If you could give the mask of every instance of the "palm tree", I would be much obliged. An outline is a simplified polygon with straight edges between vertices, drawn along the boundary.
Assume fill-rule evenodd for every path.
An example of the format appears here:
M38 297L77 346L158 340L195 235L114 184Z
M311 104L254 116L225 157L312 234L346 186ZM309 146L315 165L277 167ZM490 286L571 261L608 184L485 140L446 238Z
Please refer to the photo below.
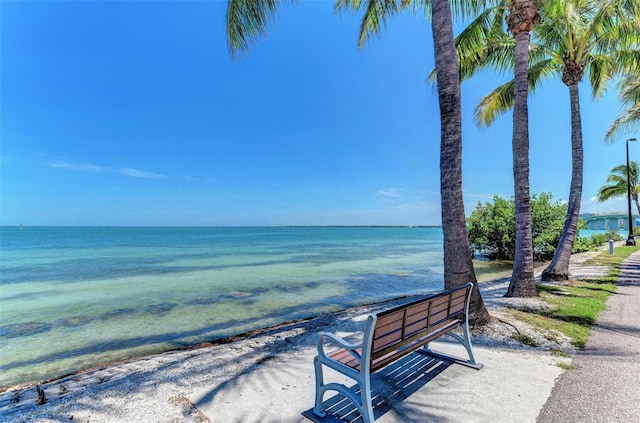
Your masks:
M623 102L628 108L623 111L620 117L613 122L606 134L605 139L611 141L618 135L640 127L640 73L625 76L620 83L620 96Z
M510 0L509 5L509 13L506 19L509 31L513 35L515 42L514 66L515 70L514 82L513 131L512 147L513 153L514 193L516 212L516 241L513 272L506 296L531 297L538 295L535 285L533 259L533 246L530 189L529 178L529 145L528 106L527 102L528 92L527 72L528 68L528 53L530 41L530 33L540 20L536 3L532 0Z
M477 288L477 283L468 238L462 191L462 123L459 75L457 64L450 6L448 0L432 0L432 29L434 42L435 62L441 122L440 176L441 180L441 210L444 239L444 254L445 288L452 288L472 281ZM489 314L484 305L479 289L474 289L471 300L471 320L478 322L488 322Z
M640 59L637 48L640 35L638 24L640 6L638 2L623 0L596 1L592 0L546 0L541 6L542 23L535 28L529 54L531 65L528 72L529 88L533 91L545 79L558 74L569 89L571 116L572 175L567 214L560 242L549 267L543 272L543 280L554 279L567 279L570 256L577 229L583 182L583 153L581 120L578 84L586 73L595 98L603 93L609 80L617 74L630 71ZM467 77L484 65L504 70L512 65L509 60L504 58L513 47L496 25L494 15L487 14L485 20L477 19L460 36L458 42L458 52L468 50L461 55L462 69ZM513 80L497 88L482 99L476 110L476 118L481 125L489 125L501 114L510 109L514 103L512 94Z
M603 202L612 198L627 196L627 165L620 165L613 168L607 177L606 182L598 191L597 197L599 202ZM640 215L640 204L639 200L640 188L640 181L639 174L640 164L635 161L630 161L629 166L629 180L631 197L635 203L638 212Z
M502 71L514 68L514 79L484 98L476 113L476 118L480 124L488 125L500 114L513 107L513 136L512 140L514 183L514 196L516 208L516 237L514 265L511 281L505 296L530 297L537 296L534 275L531 206L529 176L529 154L528 106L527 102L530 33L540 21L536 2L532 0L501 0L493 7L486 7L456 39L456 44L461 77L468 78L482 68L488 67ZM488 122L483 122L479 111L487 110ZM496 110L496 106L503 106L505 102L509 102L508 107ZM506 32L503 22L507 23L507 28L512 37Z
M471 281L477 286L468 239L462 193L462 170L461 165L462 153L460 88L455 49L450 5L448 0L431 0L433 35L441 119L441 166L442 221L444 237L444 253L445 289L462 285ZM227 34L232 57L238 52L247 51L250 42L265 34L267 24L272 21L279 3L275 0L258 1L246 0L229 0L227 19ZM336 0L335 11L356 11L364 9L358 44L361 49L370 36L379 33L388 16L413 7L427 6L429 2L404 0ZM476 324L488 323L490 317L478 289L474 288L470 308L470 320ZM465 11L466 2L461 0L458 5L459 10Z

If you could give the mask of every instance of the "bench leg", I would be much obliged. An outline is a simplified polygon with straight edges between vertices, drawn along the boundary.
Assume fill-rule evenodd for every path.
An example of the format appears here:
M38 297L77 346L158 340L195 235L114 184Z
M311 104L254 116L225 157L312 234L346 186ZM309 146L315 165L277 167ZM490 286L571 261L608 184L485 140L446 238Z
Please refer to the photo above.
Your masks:
M429 349L429 345L428 343L423 346L423 352L428 355L452 361L459 364L479 370L483 367L483 364L477 362L473 351L470 333L466 324L461 326L463 334L462 336L454 332L448 332L447 334L455 339L464 346L469 356L469 360L463 360L456 357L438 353Z
M478 365L473 350L471 340L470 332L467 324L462 324L463 337L458 336L459 340L463 345L467 351L469 358L470 363L475 364L473 365Z
M362 375L364 376L359 382L361 390L361 396L362 406L358 408L362 415L363 419L365 423L374 423L375 419L373 411L372 398L371 390L370 375Z
M323 408L323 399L325 392L330 390L335 391L343 395L350 400L362 416L365 423L374 423L375 419L373 411L370 378L363 375L356 380L360 388L360 397L344 385L336 383L331 383L325 384L321 359L317 355L314 359L314 364L316 381L315 402L313 412L320 417L324 417L328 414Z
M326 416L326 412L324 411L322 407L324 392L325 392L324 385L323 369L318 356L314 357L315 377L316 383L315 396L314 413L319 416L322 417Z

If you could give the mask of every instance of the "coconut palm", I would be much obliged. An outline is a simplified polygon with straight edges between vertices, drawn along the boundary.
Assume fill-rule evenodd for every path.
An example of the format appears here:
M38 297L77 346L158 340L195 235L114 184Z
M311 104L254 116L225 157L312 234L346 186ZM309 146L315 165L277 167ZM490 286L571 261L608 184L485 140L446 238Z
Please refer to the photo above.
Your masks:
M569 89L569 99L571 110L572 175L567 214L560 242L553 259L543 274L543 279L567 279L570 255L577 230L583 182L583 153L581 120L578 84L586 73L595 98L601 95L612 78L619 74L630 71L640 60L640 53L637 46L640 39L639 13L640 3L635 1L621 0L598 1L592 0L545 0L540 7L542 22L535 28L529 54L531 65L528 72L529 87L533 92L543 80L558 75ZM488 11L483 19L477 19L458 38L458 49L465 78L483 66L504 70L513 65L508 58L509 51L514 48L496 23L495 16ZM513 80L497 88L482 99L476 110L476 119L482 125L489 125L500 115L511 108L514 103L513 92Z
M607 177L606 182L598 191L597 197L599 202L603 202L613 198L622 197L626 197L628 192L627 179L627 165L620 165L613 168ZM639 214L640 214L640 204L639 200L640 188L640 183L639 174L640 164L635 161L629 161L629 179L631 199L634 201Z
M512 145L513 155L514 193L516 212L516 246L514 258L514 268L506 296L527 297L537 296L534 275L532 226L529 175L529 145L528 106L527 102L528 92L527 74L528 66L528 53L530 41L530 33L540 21L536 2L532 0L510 0L509 5L509 13L506 19L509 31L513 35L515 42L514 66L515 70L514 82L513 133Z
M441 185L442 223L444 235L444 253L445 289L459 286L471 281L477 286L468 240L462 192L462 172L461 163L462 153L460 88L455 49L450 5L448 0L415 1L405 0L336 0L335 11L364 11L358 44L361 49L372 35L379 33L387 18L401 11L420 7L431 8L432 23L441 120ZM249 43L265 33L267 25L272 21L279 3L275 0L262 1L240 0L229 0L227 18L228 41L232 56L248 50ZM474 289L470 307L470 320L477 324L488 322L490 318L478 289ZM454 3L460 11L466 11L468 4L472 7L485 2L481 0L460 0Z
M512 141L515 203L516 207L516 241L513 273L506 296L530 297L537 296L534 277L532 228L529 174L529 154L528 106L527 102L530 33L540 21L537 4L532 0L501 0L493 7L486 7L456 39L456 44L461 77L468 78L482 68L491 68L501 70L514 69L514 79L502 86L500 91L483 99L484 104L500 104L509 100L509 108L497 110L493 107L488 107L489 123L500 114L513 106L513 136ZM476 118L480 124L489 124L483 122L480 114L476 112ZM485 110L478 106L478 110Z
M612 141L615 137L624 133L628 133L632 130L640 128L640 74L633 74L625 77L620 83L620 96L623 102L628 108L623 111L620 117L613 122L606 134L605 139Z
M528 77L530 33L540 21L537 4L532 0L503 0L497 7L485 9L457 39L458 56L460 60L460 68L462 77L469 77L479 68L499 64L507 63L514 68L514 78L501 94L512 100L513 114L513 136L512 140L515 205L516 209L516 240L513 272L506 296L527 297L537 296L534 275L531 207L529 173L529 139L528 116ZM507 30L513 35L512 39L504 32L503 18L507 25ZM492 56L499 52L499 57Z

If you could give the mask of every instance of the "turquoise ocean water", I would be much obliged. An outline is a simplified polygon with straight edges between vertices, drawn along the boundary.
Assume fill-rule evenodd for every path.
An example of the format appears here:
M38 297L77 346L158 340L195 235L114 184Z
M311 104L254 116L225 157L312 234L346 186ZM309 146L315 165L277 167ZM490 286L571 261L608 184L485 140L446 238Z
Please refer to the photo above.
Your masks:
M178 348L292 320L314 316L356 305L442 288L442 232L440 228L410 228L284 227L246 228L24 227L1 227L0 232L0 387L56 377L116 360Z

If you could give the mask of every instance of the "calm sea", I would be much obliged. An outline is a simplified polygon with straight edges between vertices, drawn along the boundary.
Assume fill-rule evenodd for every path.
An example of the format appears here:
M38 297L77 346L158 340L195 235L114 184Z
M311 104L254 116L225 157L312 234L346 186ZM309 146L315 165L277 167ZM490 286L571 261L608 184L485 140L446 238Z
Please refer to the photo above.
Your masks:
M0 387L55 377L116 360L173 349L291 320L315 316L352 306L442 288L442 232L440 228L256 227L234 228L64 227L1 227L0 235Z

